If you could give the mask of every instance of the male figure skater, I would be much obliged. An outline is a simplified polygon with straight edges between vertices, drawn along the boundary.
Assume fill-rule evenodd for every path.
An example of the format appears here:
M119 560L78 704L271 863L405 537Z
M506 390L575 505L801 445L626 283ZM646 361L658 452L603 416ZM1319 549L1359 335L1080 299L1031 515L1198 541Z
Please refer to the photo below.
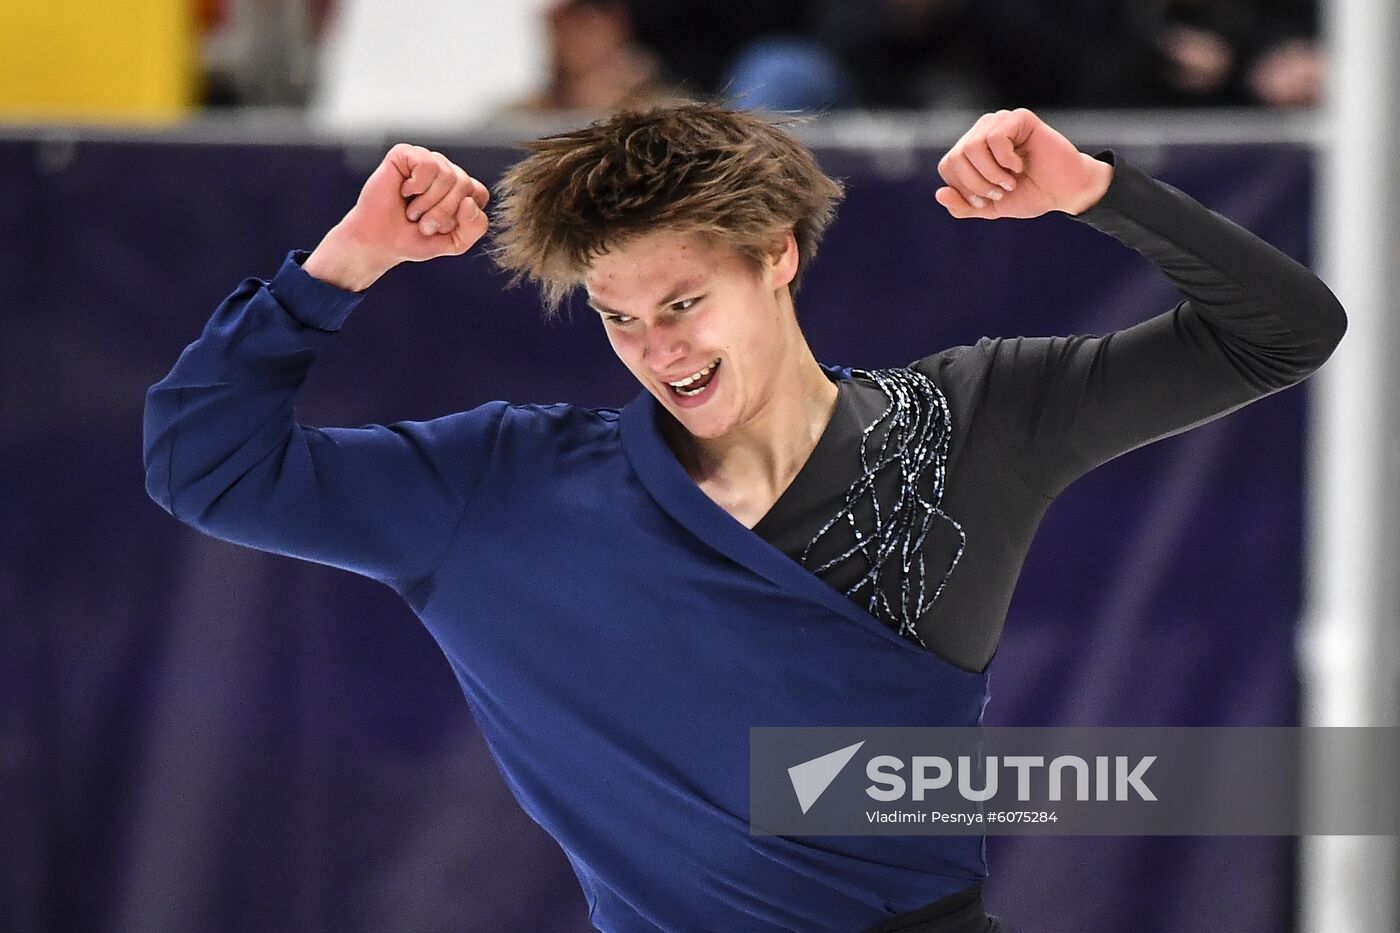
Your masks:
M463 253L487 232L486 188L437 152L398 144L367 181L356 204L311 254L293 250L272 280L245 279L148 396L144 440L149 494L179 519L220 538L359 572L396 589L437 639L511 788L527 812L558 840L578 874L596 927L608 931L983 931L997 928L980 901L986 866L983 839L963 836L789 838L748 834L748 731L751 726L977 726L987 699L987 672L1022 561L1046 507L1075 478L1120 453L1202 423L1301 380L1325 362L1346 329L1343 309L1316 276L1247 232L1106 152L1090 157L1027 109L983 115L941 161L937 201L956 218L1027 218L1062 210L1140 250L1178 285L1185 299L1171 310L1106 336L984 338L889 370L861 371L817 362L797 325L793 295L842 194L796 139L761 118L701 102L626 114L539 142L501 181L494 256L504 268L541 285L549 308L580 285L642 392L622 410L494 402L425 422L324 429L297 424L293 404L307 370L374 281L395 264Z

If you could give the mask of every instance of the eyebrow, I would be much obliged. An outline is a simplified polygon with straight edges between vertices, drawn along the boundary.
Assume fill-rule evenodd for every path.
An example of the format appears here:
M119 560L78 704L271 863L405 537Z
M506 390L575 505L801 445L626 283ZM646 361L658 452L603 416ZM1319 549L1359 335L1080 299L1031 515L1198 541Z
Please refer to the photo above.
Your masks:
M664 307L680 299L688 293L701 287L705 283L702 278L697 277L683 280L676 285L667 296L657 303L657 307ZM602 314L625 314L595 302L593 298L589 297L586 302L591 308Z

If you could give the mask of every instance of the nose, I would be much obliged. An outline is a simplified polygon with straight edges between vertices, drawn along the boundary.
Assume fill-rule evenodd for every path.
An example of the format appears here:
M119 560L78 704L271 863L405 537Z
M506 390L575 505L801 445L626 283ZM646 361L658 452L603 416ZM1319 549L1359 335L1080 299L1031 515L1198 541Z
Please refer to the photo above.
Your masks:
M674 363L685 357L686 351L685 342L675 327L668 324L658 323L648 327L644 336L643 359L653 371L660 372L668 371Z

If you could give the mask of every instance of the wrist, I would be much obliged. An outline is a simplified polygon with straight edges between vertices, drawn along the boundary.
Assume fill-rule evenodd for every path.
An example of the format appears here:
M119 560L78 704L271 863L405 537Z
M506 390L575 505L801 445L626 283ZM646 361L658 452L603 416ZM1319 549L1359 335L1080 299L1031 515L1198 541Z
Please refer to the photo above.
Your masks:
M1112 164L1102 161L1087 154L1080 153L1085 166L1086 176L1085 188L1073 203L1063 208L1064 212L1074 216L1084 213L1102 200L1112 181L1114 169Z
M302 264L303 271L317 279L347 291L361 292L367 289L395 264L378 256L337 225L328 232L321 242Z

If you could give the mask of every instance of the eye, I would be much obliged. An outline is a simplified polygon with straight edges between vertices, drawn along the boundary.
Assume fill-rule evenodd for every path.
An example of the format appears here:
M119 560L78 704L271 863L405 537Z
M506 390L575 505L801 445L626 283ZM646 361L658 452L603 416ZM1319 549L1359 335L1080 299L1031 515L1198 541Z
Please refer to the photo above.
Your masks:
M604 315L605 320L609 323L619 325L624 325L631 322L633 319L630 315L616 314Z
M671 310L678 312L684 312L692 309L694 306L703 296L685 299L676 302L671 305Z

